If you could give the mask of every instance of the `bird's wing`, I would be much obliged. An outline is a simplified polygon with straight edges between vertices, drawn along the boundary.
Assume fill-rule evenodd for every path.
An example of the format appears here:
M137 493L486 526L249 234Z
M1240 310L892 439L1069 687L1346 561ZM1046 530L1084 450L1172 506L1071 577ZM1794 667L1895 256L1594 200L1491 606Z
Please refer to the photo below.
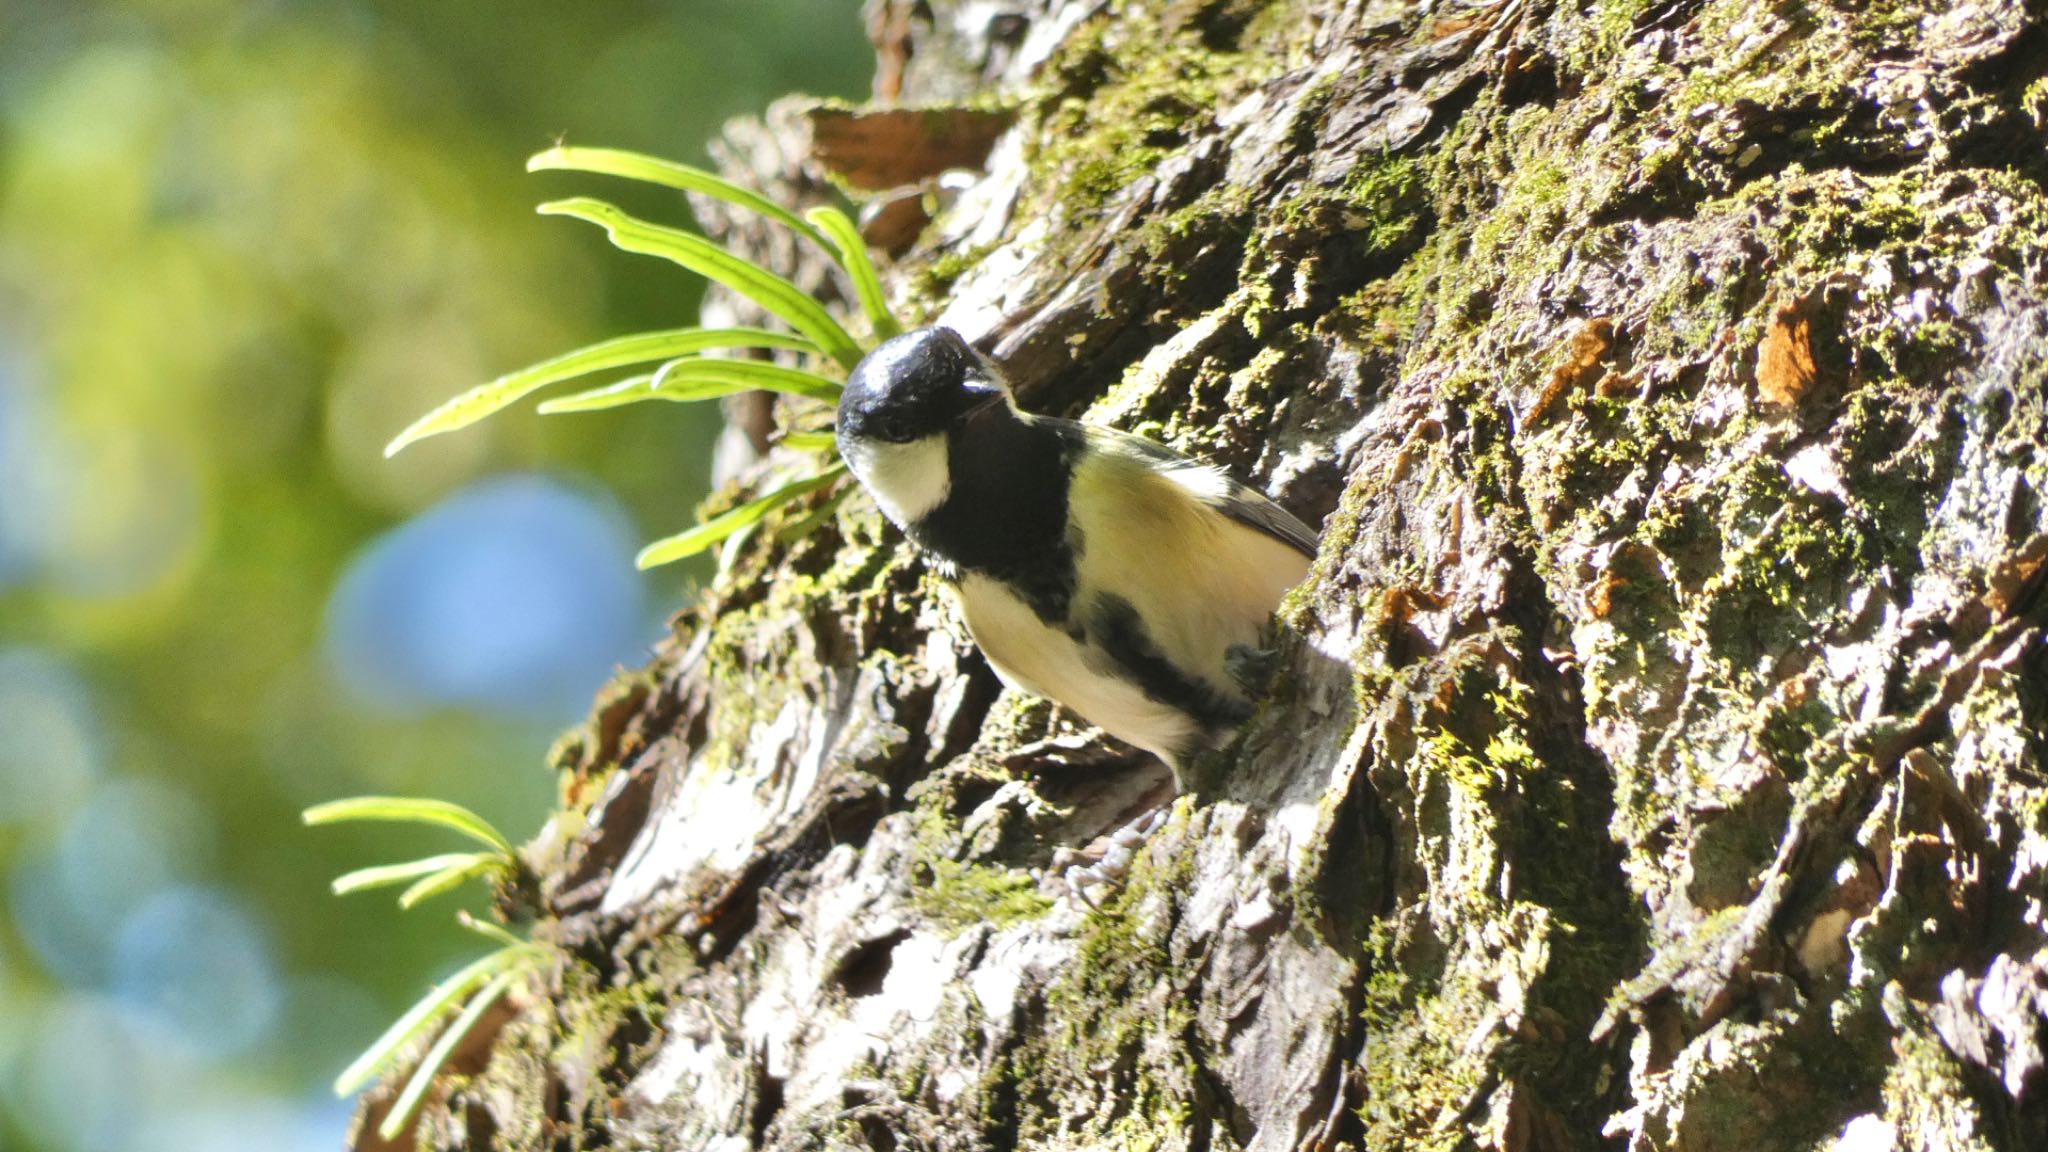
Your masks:
M1318 552L1318 534L1261 492L1232 478L1221 470L1185 456L1145 438L1121 431L1090 426L1088 431L1108 436L1228 519L1259 532L1313 559Z
M1225 494L1208 500L1209 504L1230 519L1267 535L1312 559L1317 555L1319 539L1315 531L1260 492L1243 484L1230 480L1230 488Z

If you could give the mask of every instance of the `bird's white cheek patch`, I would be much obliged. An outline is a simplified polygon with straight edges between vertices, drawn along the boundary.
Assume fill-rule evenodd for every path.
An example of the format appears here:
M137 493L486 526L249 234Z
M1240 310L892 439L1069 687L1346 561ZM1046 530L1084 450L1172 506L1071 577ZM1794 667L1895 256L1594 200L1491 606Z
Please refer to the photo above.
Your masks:
M944 435L935 435L903 444L869 441L846 445L847 461L856 475L873 495L885 514L900 527L912 524L941 505L949 492L948 447Z

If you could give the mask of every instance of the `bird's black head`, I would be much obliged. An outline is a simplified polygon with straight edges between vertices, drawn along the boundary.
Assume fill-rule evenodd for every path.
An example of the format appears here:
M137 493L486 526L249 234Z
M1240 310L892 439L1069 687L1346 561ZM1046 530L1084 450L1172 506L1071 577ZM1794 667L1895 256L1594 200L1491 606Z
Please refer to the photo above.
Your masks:
M837 428L840 441L908 443L944 432L956 420L1006 395L990 365L951 328L929 327L905 333L880 344L857 365L846 382L838 405Z

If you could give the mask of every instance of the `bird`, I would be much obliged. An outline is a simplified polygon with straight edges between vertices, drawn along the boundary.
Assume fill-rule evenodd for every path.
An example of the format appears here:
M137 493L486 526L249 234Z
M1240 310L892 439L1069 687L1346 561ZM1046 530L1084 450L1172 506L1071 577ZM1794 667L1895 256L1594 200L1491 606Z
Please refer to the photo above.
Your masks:
M875 347L850 371L838 402L834 434L841 457L887 518L909 537L951 589L969 633L1000 679L1013 688L1054 701L1106 732L1159 757L1178 778L1196 756L1223 745L1249 716L1269 674L1273 618L1285 594L1306 577L1319 543L1316 532L1261 493L1218 470L1132 433L1021 411L1000 368L949 327L925 327L892 338Z

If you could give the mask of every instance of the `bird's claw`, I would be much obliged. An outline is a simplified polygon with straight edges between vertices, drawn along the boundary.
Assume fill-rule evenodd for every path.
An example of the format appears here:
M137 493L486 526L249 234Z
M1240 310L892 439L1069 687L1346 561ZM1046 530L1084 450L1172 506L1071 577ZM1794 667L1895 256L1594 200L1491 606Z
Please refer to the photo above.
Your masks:
M1166 810L1162 807L1153 810L1093 841L1082 849L1062 848L1055 852L1050 866L1055 885L1069 895L1097 911L1102 910L1102 901L1119 888L1128 877L1136 854L1146 840L1164 821Z
M1224 660L1225 671L1249 695L1256 697L1264 695L1278 669L1278 650L1273 648L1256 648L1248 644L1236 643L1226 649Z

